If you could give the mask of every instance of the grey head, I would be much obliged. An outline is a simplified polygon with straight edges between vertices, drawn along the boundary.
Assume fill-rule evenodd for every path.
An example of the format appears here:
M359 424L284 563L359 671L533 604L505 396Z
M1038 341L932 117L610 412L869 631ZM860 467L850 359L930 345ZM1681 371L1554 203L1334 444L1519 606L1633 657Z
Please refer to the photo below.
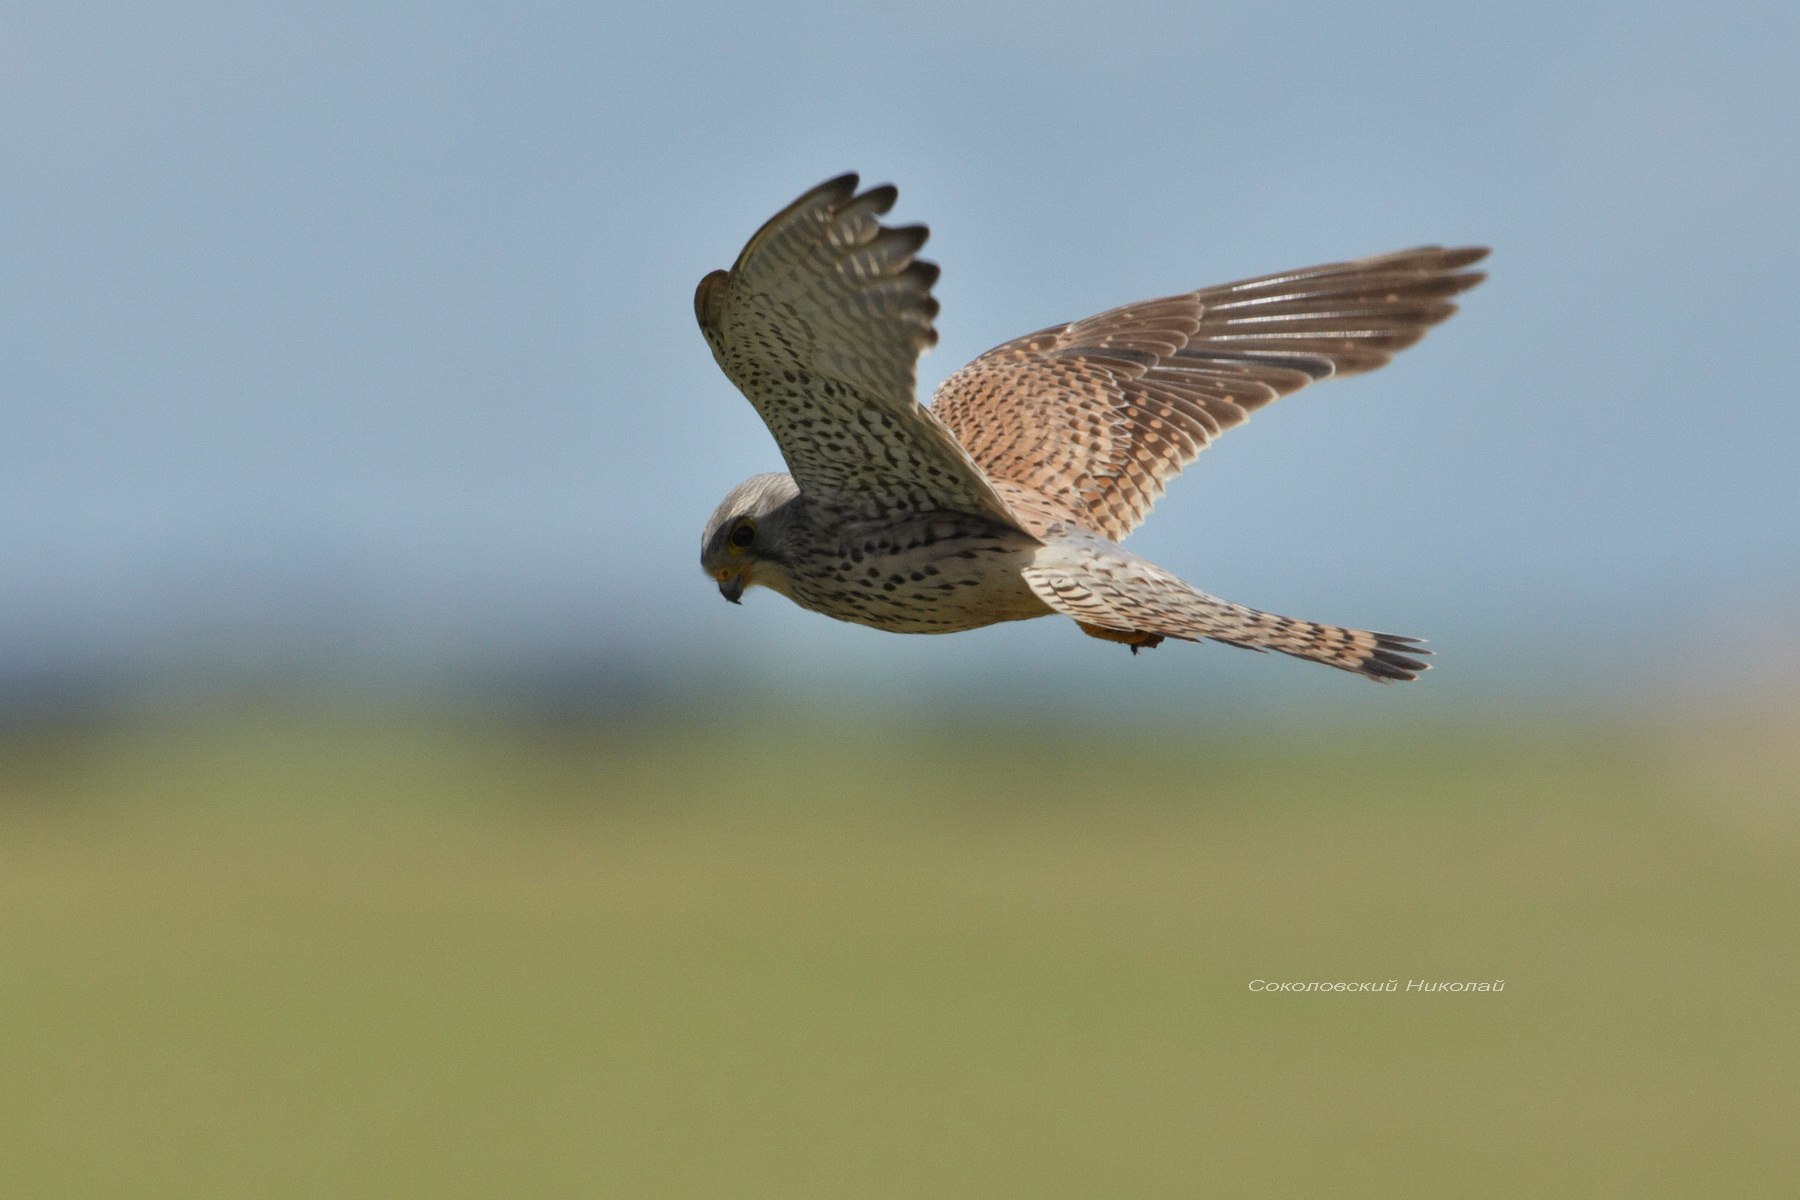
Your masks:
M800 491L790 475L783 472L755 475L736 486L719 505L706 524L702 542L701 565L727 600L738 604L744 591L751 586L766 586L788 595L786 564L790 561L791 539L796 533Z

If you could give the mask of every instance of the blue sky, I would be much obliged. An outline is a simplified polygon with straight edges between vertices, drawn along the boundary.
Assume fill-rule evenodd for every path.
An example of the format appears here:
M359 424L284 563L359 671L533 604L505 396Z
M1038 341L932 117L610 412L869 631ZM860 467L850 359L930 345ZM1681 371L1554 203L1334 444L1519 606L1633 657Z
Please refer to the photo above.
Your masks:
M739 477L780 465L767 433L714 367L691 318L691 288L789 198L843 169L900 185L897 220L930 223L943 311L924 386L1005 337L1138 298L1425 242L1493 244L1492 276L1451 323L1380 374L1302 392L1221 441L1178 482L1132 546L1215 593L1280 612L1429 636L1451 668L1427 677L1441 699L1525 686L1569 693L1611 679L1637 689L1789 674L1800 604L1800 425L1789 345L1800 324L1800 88L1791 64L1800 18L1793 6L1134 5L688 6L618 13L603 5L24 5L0 18L0 671L325 663L351 677L418 665L591 662L699 681L783 678L866 693L1040 681L1074 668L1103 695L1149 690L1335 696L1365 685L1337 673L1189 646L1133 659L1049 620L944 639L896 638L806 615L768 592L726 607L696 568L700 523Z

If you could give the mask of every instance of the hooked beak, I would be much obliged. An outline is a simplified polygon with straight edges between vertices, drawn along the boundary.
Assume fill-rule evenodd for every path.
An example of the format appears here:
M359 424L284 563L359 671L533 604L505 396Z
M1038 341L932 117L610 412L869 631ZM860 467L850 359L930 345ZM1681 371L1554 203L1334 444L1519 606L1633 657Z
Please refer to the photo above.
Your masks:
M740 604L742 595L745 589L744 577L742 571L719 580L719 592L726 600L734 604Z

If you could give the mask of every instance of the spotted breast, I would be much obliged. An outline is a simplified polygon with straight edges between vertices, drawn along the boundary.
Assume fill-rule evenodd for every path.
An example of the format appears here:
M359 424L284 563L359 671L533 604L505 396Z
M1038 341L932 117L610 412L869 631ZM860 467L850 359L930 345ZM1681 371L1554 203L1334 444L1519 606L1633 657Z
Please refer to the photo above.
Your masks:
M976 515L938 512L875 521L817 525L809 537L795 539L803 548L784 564L789 599L831 617L894 632L946 633L1046 615L1051 611L1024 580L1022 571L1039 547L1038 541L1016 529Z

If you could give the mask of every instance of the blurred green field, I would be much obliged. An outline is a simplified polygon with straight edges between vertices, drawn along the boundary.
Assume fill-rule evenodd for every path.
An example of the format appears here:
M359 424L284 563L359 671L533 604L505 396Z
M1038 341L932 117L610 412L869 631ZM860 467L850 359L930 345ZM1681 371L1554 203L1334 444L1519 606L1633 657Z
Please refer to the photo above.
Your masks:
M1056 724L786 719L771 731L673 722L520 725L443 716L247 710L9 735L0 748L0 1188L6 1197L603 1197L1736 1196L1797 1194L1800 1103L1800 757L1792 708L1750 717L1490 721L1435 725L1084 731ZM1496 994L1261 994L1251 981L1505 980Z

